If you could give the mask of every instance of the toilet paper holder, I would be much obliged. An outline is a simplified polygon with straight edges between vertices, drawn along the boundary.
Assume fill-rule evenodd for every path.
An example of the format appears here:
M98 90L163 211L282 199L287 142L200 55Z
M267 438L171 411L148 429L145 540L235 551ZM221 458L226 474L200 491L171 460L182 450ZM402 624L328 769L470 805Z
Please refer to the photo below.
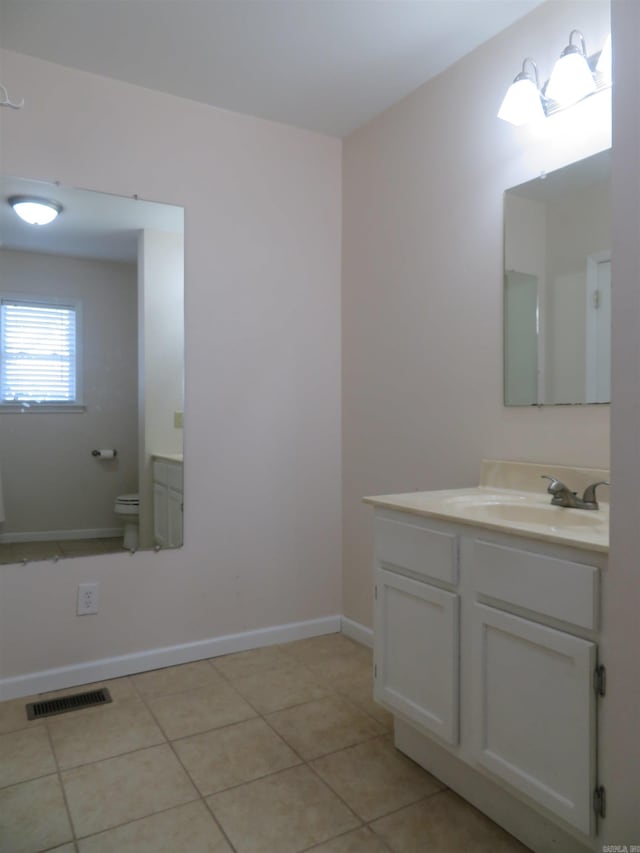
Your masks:
M92 457L109 459L117 457L117 449L95 449L91 451Z

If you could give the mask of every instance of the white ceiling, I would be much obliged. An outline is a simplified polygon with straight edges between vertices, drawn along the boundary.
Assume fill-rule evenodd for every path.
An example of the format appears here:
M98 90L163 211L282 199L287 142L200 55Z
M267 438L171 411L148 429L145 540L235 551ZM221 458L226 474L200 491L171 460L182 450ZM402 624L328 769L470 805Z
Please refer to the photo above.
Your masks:
M536 7L543 0L0 0L0 47L225 108L337 136L346 135Z
M60 186L50 183L0 175L0 248L20 250L124 262L136 262L139 231L145 228L178 233L183 233L184 211L181 207ZM62 205L63 211L50 225L34 226L23 222L14 212L8 203L8 198L16 195L35 196L55 201Z

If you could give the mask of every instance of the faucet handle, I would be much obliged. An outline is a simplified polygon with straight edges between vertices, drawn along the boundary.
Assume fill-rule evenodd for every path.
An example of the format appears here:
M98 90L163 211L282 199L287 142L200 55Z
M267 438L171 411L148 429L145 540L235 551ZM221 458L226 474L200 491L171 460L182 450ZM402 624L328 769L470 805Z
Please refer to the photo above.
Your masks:
M555 495L563 491L569 491L565 484L560 481L556 478L548 475L541 475L541 478L549 480L551 482L547 488L547 492L553 495Z
M598 481L586 487L583 496L583 503L592 503L597 505L596 494L596 488L600 485L605 485L609 486L611 482L605 481Z

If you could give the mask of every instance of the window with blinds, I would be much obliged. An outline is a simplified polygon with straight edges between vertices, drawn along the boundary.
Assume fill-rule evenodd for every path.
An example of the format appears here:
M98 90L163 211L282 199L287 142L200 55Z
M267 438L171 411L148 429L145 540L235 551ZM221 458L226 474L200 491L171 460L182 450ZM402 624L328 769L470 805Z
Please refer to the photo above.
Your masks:
M70 404L77 402L77 345L78 306L74 304L18 299L4 297L0 301L0 402L5 404L15 402Z

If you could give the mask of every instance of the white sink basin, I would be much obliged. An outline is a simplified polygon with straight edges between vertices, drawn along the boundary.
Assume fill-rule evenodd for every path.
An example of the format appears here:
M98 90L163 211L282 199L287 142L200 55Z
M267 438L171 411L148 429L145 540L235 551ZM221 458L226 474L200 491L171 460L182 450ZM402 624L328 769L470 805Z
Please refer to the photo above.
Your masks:
M531 502L531 498L523 494L506 494L502 492L495 492L485 491L480 493L476 491L471 494L453 495L448 497L442 498L442 503L455 507L464 508L471 506L502 505L520 505L526 502Z
M483 501L474 503L468 502L464 507L464 514L475 520L490 522L502 522L551 527L557 529L572 529L577 528L599 530L606 526L606 519L597 511L569 509L550 505L528 504L524 498L523 502L504 501L496 502Z
M484 460L479 486L364 497L364 501L380 509L407 513L457 524L467 524L515 535L604 553L608 552L609 536L609 505L604 499L599 510L584 510L553 506L540 478L550 471L575 487L580 495L588 484L608 480L608 471L601 469L568 468L563 466L493 460Z

